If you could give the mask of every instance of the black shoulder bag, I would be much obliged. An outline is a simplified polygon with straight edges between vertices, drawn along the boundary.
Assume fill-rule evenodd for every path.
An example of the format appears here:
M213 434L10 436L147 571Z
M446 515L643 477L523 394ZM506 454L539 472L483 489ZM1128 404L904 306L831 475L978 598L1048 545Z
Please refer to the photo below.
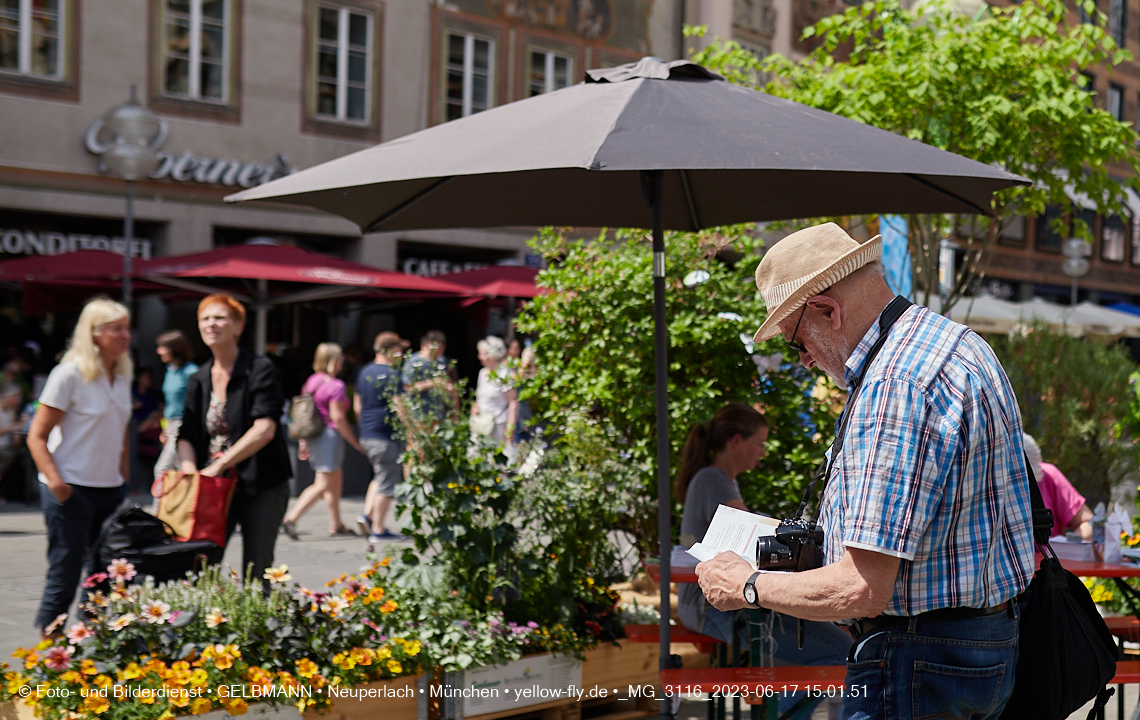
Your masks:
M1097 611L1088 591L1079 578L1062 567L1048 541L1053 522L1052 512L1045 507L1027 458L1025 458L1032 503L1034 541L1043 557L1031 583L1019 599L1021 606L1018 661L1016 669L1014 690L999 720L1063 720L1091 699L1097 698L1087 720L1092 720L1115 691L1106 686L1115 674L1118 651L1107 625Z

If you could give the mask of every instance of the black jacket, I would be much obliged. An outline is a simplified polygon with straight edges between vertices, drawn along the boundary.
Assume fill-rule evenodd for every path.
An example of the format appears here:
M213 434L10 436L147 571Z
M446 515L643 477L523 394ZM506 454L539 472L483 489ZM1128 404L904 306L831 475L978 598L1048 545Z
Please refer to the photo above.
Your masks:
M285 398L272 361L243 349L239 351L227 389L226 419L231 445L235 444L252 426L255 419L268 418L277 423L274 437L266 446L236 466L241 492L252 495L287 482L292 474L281 418ZM184 412L178 440L186 440L194 447L197 466L201 468L209 464L209 434L206 428L206 416L212 384L211 371L214 360L210 358L187 382Z

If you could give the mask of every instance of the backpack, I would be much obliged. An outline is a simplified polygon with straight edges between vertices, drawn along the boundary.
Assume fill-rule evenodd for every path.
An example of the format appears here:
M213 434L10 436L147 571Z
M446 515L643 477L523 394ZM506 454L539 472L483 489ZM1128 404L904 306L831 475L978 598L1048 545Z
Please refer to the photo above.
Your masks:
M116 559L125 559L133 564L138 574L151 576L158 582L184 578L187 572L198 570L205 564L216 564L221 562L225 549L210 541L179 542L174 538L172 529L164 522L137 505L127 505L119 509L105 521L93 550L95 569L100 571Z
M289 413L289 424L288 433L291 440L307 440L319 436L324 430L326 425L316 405L313 393L306 392L292 398ZM315 390L321 386L323 382Z
M1052 512L1045 508L1032 471L1027 467L1031 491L1034 521L1034 540L1043 557L1031 583L1019 599L1022 604L1019 633L1019 649L1014 689L999 720L1063 720L1091 699L1097 699L1087 718L1093 718L1108 701L1114 690L1106 686L1115 674L1119 653L1110 631L1094 605L1088 590L1075 575L1062 567L1047 540L1053 524Z

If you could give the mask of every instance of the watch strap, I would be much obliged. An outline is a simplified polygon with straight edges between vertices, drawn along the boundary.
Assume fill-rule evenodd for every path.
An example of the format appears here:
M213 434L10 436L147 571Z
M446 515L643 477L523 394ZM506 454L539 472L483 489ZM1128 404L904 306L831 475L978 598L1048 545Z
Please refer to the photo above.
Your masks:
M758 594L755 588L755 581L761 573L757 571L753 573L745 583L744 599L750 606L758 608L762 607L758 602ZM753 594L757 601L749 601L747 590L751 586Z

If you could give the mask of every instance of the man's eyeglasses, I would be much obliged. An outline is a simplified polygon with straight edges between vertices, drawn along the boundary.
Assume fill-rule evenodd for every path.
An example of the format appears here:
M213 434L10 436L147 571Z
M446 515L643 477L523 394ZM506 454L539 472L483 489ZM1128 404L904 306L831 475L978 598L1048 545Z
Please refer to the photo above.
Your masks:
M786 341L788 346L795 351L799 353L808 353L807 349L802 345L796 341L796 336L801 322L806 311L806 305L801 309L801 314L790 339Z

